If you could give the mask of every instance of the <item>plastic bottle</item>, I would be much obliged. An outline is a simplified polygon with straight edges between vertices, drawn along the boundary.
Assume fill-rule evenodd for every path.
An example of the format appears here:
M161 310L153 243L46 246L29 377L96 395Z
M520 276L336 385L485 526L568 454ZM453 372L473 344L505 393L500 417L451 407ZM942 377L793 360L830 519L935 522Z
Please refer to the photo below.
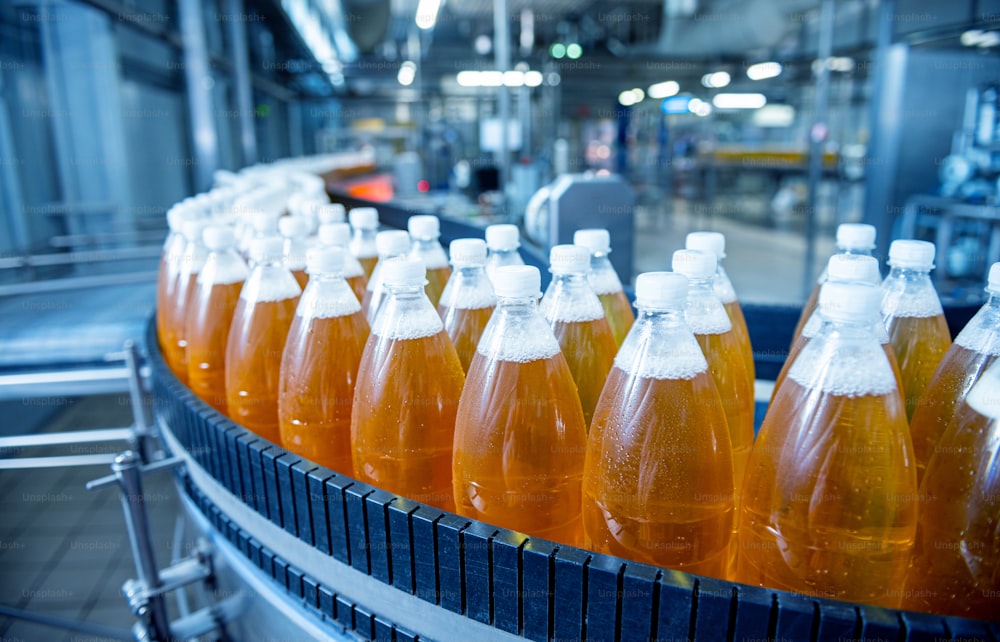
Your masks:
M231 226L209 226L203 230L203 239L209 253L197 280L197 286L192 295L186 318L188 381L190 389L207 403L223 414L227 414L225 366L225 357L229 332L243 285L248 275L248 269L236 250L236 237Z
M300 216L288 216L278 219L278 227L281 235L284 239L283 261L286 268L290 270L302 289L306 288L309 277L306 270L306 254L309 229L308 221Z
M586 445L586 424L572 377L555 335L537 308L540 284L539 270L532 266L505 266L498 269L493 280L498 306L482 336L463 391L456 422L453 469L456 510L461 515L565 544L578 545L582 542L581 505L581 483Z
M485 233L485 238L488 249L488 254L486 268L487 275L493 282L497 268L508 265L525 265L518 251L520 244L519 228L515 225L509 224L495 224L487 226Z
M867 284L877 288L881 282L877 260L873 257L853 254L837 254L830 257L825 273L827 277L824 282L853 282ZM787 376L787 372L802 349L818 333L823 321L822 316L817 309L810 317L800 334L795 340L775 381L771 397L772 401ZM877 336L885 351L902 390L902 383L893 348L881 319L878 319L874 327Z
M411 247L409 233L399 230L389 230L380 232L376 236L376 245L378 249L379 263L388 259L407 255ZM381 270L376 263L375 269L368 280L365 293L361 301L362 306L370 325L374 325L375 315L386 295L382 282Z
M705 357L684 317L688 279L677 273L655 272L638 275L636 288L637 319L619 352L596 411L588 438L583 490L583 513L587 548L645 563L721 578L726 578L734 520L734 480L732 451L725 414Z
M550 268L552 279L540 303L540 310L552 327L577 386L586 425L590 426L594 410L614 361L618 348L598 297L591 288L587 278L590 265L590 252L586 247L575 245L557 245L550 250Z
M408 229L412 243L411 254L423 260L427 270L427 293L432 305L437 306L445 286L452 272L446 254L439 241L440 231L440 225L438 217L433 215L413 215L408 220Z
M351 410L361 356L369 334L369 327L356 297L342 275L346 248L325 246L310 249L306 255L310 280L300 299L284 348L280 370L278 413L282 446L317 463L353 477L351 438Z
M228 413L233 420L266 439L280 444L278 413L279 374L282 354L289 329L294 317L301 290L293 275L282 265L283 243L279 237L257 238L251 244L250 250L254 265L241 292L228 339L226 351L226 384Z
M496 299L492 285L485 272L486 250L485 242L480 239L455 239L449 248L453 272L443 291L438 307L445 328L455 347L465 372L467 372L476 351L479 340L495 308Z
M1000 366L990 366L973 386L964 401L957 402L953 419L937 443L925 472L919 495L919 520L914 554L903 593L905 608L962 617L996 621L1000 582L1000 498L1000 461L997 457L997 445L1000 441Z
M722 260L726 257L725 250L725 238L723 234L716 232L703 232L689 233L686 238L686 249L693 249L713 252L720 259L714 283L714 287L725 307L732 323L734 331L740 339L741 345L741 350L749 377L756 379L752 348L745 318L731 282L722 265Z
M824 321L817 335L803 348L769 409L752 451L743 487L737 578L740 582L821 597L898 608L901 586L912 549L917 517L916 478L912 447L897 379L873 329L878 314L879 290L866 284L826 282L821 289L819 309Z
M156 324L160 347L165 359L168 358L166 348L169 340L171 313L177 285L177 275L179 271L186 241L181 228L184 221L193 217L193 213L188 206L178 204L167 213L169 231L165 241L158 269L156 306Z
M890 273L882 284L882 318L894 350L902 379L907 419L911 418L918 402L943 357L951 345L951 339L940 300L928 275L934 264L935 245L924 241L896 240L890 245L889 256Z
M914 410L910 425L916 459L918 484L933 453L935 445L951 422L954 411L986 369L1000 354L1000 263L994 263L990 268L986 290L988 297L987 301L966 325L945 354Z
M342 223L329 223L321 225L318 231L318 241L320 246L339 247L345 250L343 261L342 274L357 298L360 302L364 297L368 281L361 263L347 250L351 232L348 224Z
M747 374L740 350L740 343L722 303L712 287L718 259L711 252L694 250L677 250L673 255L672 270L687 277L689 284L685 314L685 318L705 356L723 407L731 441L734 473L735 505L739 505L744 474L754 438L754 420L755 410L754 383ZM736 546L731 546L730 571L735 572Z
M425 294L425 269L421 260L414 257L396 257L379 262L388 295L375 321L361 360L353 404L351 429L354 469L358 479L444 510L453 511L451 464L456 415L465 378L459 359L438 315Z
M846 223L838 225L836 232L836 241L837 255L857 255L870 257L875 247L876 227L866 224ZM820 286L828 279L828 271L824 269L803 308L793 334L792 344L794 345L801 333L805 325L817 307Z
M359 207L352 209L349 213L349 222L354 232L349 245L350 252L358 259L364 269L366 278L371 281L374 268L379 260L379 256L375 242L376 234L379 225L378 212L374 207Z
M600 299L617 345L621 345L635 319L632 307L623 289L620 279L608 257L611 251L609 232L605 229L582 229L575 232L573 240L574 244L586 247L592 253L588 279L592 288Z
M181 256L172 298L167 304L166 340L164 344L166 362L176 376L186 384L188 380L187 353L187 335L186 320L192 294L196 290L197 279L206 259L208 252L202 240L202 233L207 223L206 219L186 220L182 225L182 233L185 238L184 249Z

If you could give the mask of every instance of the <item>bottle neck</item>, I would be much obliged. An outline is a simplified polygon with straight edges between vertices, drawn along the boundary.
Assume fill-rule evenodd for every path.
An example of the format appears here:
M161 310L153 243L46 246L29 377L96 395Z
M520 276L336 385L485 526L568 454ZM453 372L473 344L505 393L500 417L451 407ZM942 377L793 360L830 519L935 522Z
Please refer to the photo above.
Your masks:
M416 299L424 296L424 286L408 285L404 286L400 285L390 285L383 282L383 286L389 296L402 300L409 299Z
M663 324L672 325L685 323L684 310L675 308L668 308L646 307L638 306L637 322L649 324Z
M538 308L538 301L535 296L521 297L511 297L497 296L497 308L509 312L517 314L529 314L537 312Z
M894 279L905 280L918 280L929 279L930 268L924 269L896 266L891 268L889 277Z
M714 275L704 278L694 278L688 277L688 289L689 297L693 294L703 295L704 294L714 294Z
M860 248L843 246L837 245L838 254L864 256L873 256L873 250L869 248Z
M561 274L557 273L553 275L553 284L559 285L565 288L575 289L589 287L586 274L584 273L565 273Z
M334 283L345 280L342 272L309 272L309 283Z

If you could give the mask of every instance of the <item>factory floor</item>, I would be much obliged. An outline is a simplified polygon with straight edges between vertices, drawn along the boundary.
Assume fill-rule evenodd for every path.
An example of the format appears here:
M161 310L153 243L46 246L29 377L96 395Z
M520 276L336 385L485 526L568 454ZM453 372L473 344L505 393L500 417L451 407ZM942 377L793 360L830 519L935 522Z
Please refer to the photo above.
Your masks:
M0 470L0 606L104 627L109 630L71 631L0 615L0 640L7 642L53 641L76 642L132 638L129 631L135 620L120 590L123 581L136 576L117 487L90 492L85 489L86 482L111 473L109 467L100 465L26 470ZM77 400L53 400L66 406L40 432L126 427L132 423L131 407L128 396L103 395ZM168 564L178 507L170 473L155 473L144 478L144 493L151 509L152 530L160 566ZM120 452L124 447L121 443L38 448L18 454L25 456L76 455ZM44 400L23 400L28 404Z

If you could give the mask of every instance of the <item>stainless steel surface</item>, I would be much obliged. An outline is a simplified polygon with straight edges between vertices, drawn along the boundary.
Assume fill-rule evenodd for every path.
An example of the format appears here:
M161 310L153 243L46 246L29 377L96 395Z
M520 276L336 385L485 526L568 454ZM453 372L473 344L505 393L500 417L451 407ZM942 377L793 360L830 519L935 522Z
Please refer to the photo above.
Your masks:
M171 640L170 624L164 596L156 592L161 586L161 582L150 530L150 526L143 491L141 459L138 454L128 451L116 457L112 469L121 486L120 498L139 582L144 590L151 593L139 602L133 603L134 612L146 621L155 640Z
M23 469L56 468L102 465L106 466L114 462L116 456L108 454L95 454L91 455L77 455L8 459L0 459L0 469Z
M246 22L237 18L244 15L245 8L243 0L225 0L225 11L231 18L226 25L232 49L232 54L235 90L235 102L238 115L239 129L239 136L243 165L251 165L257 163L257 144L253 110L252 87L249 65Z
M0 437L0 450L11 448L48 446L54 445L88 443L127 440L132 438L133 433L131 428L108 428L102 429L83 430L54 433L47 433L32 435L22 435L10 437Z
M179 0L178 7L181 34L184 44L183 52L184 70L194 155L194 187L197 192L206 191L212 184L212 174L219 166L219 139L214 118L211 88L213 83L207 49L202 7L198 0Z

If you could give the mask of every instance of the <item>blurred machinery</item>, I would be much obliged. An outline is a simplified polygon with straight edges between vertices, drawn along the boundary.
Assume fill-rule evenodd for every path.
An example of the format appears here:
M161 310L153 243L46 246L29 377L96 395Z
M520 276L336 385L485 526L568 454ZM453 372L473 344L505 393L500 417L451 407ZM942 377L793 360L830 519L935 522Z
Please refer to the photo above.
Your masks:
M624 283L628 284L632 280L634 223L636 196L634 190L620 175L590 172L581 174L566 174L536 191L527 204L524 219L525 236L545 248L564 243L571 243L575 230L595 227L609 229L612 248L610 259Z
M1000 85L992 84L983 87L968 89L962 126L953 138L951 154L942 160L939 172L942 196L975 203L996 203L1000 192Z

